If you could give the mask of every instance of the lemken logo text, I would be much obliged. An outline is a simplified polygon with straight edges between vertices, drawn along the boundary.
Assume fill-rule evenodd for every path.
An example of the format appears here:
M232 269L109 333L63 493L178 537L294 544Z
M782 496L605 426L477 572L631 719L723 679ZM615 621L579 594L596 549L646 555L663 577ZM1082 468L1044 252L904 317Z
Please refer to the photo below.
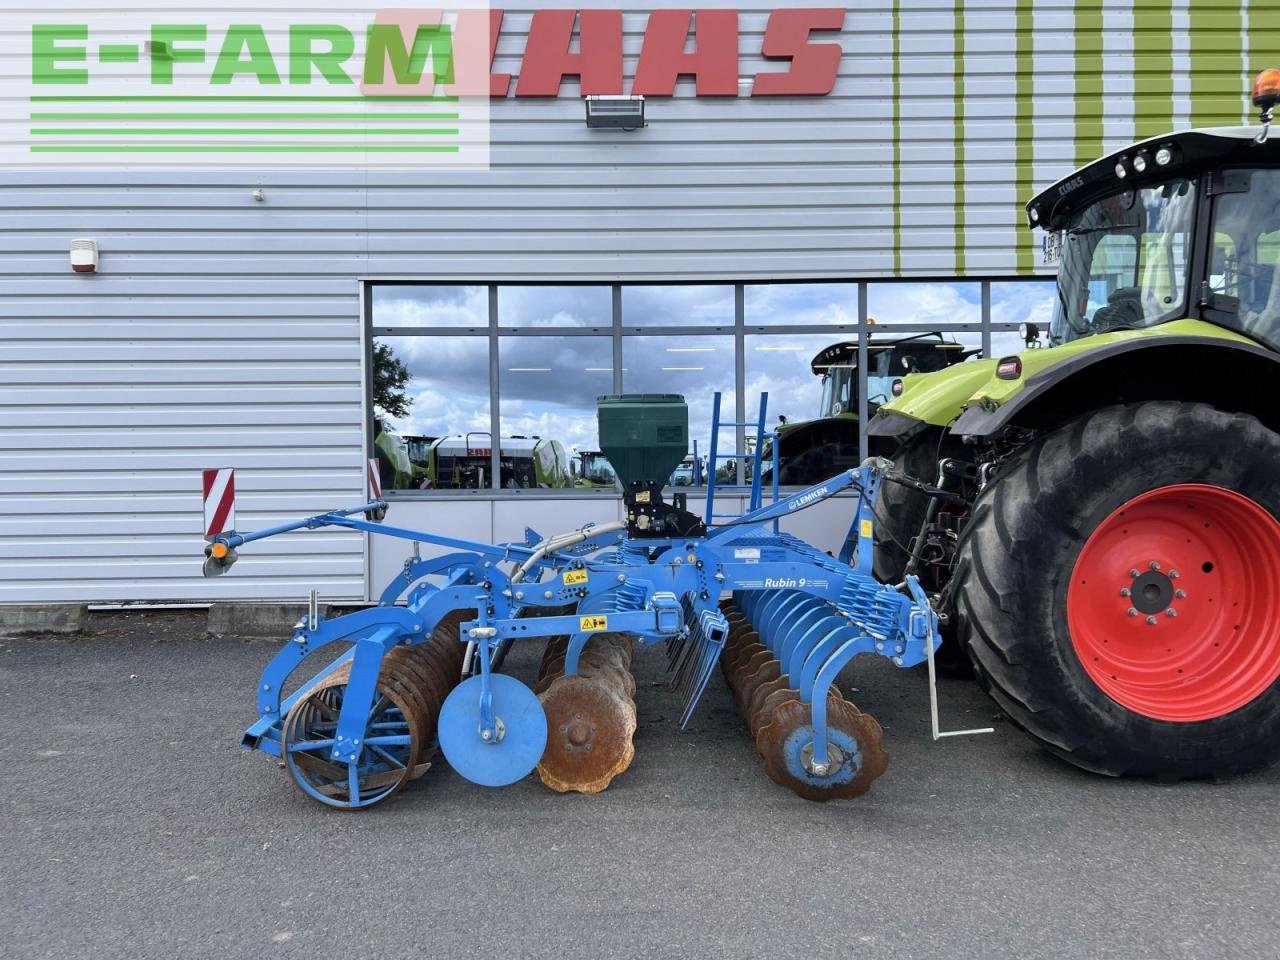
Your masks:
M811 503L828 495L830 491L828 486L826 485L799 497L789 504L788 508L788 512L804 507Z

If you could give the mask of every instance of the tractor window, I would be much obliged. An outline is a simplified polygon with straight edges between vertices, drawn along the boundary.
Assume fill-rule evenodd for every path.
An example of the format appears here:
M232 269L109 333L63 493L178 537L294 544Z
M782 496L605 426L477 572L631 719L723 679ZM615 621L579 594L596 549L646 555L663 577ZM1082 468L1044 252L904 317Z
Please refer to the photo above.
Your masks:
M1066 231L1058 282L1058 300L1051 328L1051 341L1061 343L1104 331L1150 326L1181 314L1185 300L1190 231L1193 221L1195 194L1190 181L1178 180L1108 196L1079 211Z
M1214 245L1209 270L1210 282L1214 291L1234 300L1219 300L1213 313L1214 318L1257 339L1271 347L1280 347L1280 251L1280 170L1255 170L1247 173L1246 189L1221 194L1216 198L1214 214Z

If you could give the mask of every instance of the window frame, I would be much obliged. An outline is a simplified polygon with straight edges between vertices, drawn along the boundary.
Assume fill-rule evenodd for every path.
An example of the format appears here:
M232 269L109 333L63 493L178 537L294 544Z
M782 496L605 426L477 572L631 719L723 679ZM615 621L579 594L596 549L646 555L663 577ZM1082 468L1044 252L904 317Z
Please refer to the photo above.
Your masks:
M867 407L867 340L872 333L979 333L983 357L991 358L992 333L1017 331L1017 322L993 323L991 319L992 284L1053 281L1051 274L982 277L920 277L845 279L822 278L746 279L701 278L685 281L532 280L520 278L486 280L412 277L361 277L360 292L362 311L363 412L366 455L372 456L374 435L372 359L375 341L381 337L482 337L488 340L490 435L500 435L500 344L503 337L536 337L609 336L612 341L614 394L623 392L623 342L626 337L688 337L732 335L734 342L735 411L722 411L722 418L742 423L755 415L759 397L745 397L746 369L745 340L748 335L793 336L807 334L827 334L834 338L859 341L857 388L860 409ZM488 321L487 327L375 326L373 288L384 286L479 286L487 289ZM508 287L610 287L612 314L609 327L547 326L499 326L499 288ZM973 284L981 286L980 318L978 322L868 324L869 286L906 283ZM623 287L729 286L734 292L734 321L732 325L626 325L622 309ZM747 322L745 302L745 287L764 285L848 284L858 304L856 323L791 324ZM621 495L618 490L583 488L503 488L496 485L500 477L498 445L493 446L487 487L474 489L388 490L383 493L390 501L443 500L618 499ZM735 426L734 449L745 449L747 429ZM864 425L859 428L860 458L866 459L868 443ZM681 488L687 492L706 490L702 487ZM739 485L745 479L739 462Z

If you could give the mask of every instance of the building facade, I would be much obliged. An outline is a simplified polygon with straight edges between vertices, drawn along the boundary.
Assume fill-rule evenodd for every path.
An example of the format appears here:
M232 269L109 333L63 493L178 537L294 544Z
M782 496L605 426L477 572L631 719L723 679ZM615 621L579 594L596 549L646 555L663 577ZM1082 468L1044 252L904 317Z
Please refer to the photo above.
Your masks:
M590 447L591 395L632 389L685 393L698 423L719 388L742 420L762 388L779 395L793 417L816 411L819 390L806 365L824 343L889 331L945 334L997 354L1014 349L1013 327L1048 302L1037 236L1022 227L1022 201L1104 150L1172 128L1241 123L1252 73L1280 62L1280 22L1257 2L1000 0L981 5L904 0L820 11L777 0L757 7L709 1L685 19L688 52L719 45L736 26L736 89L725 89L723 62L645 99L647 126L632 131L588 129L577 76L520 90L522 74L580 50L581 13L570 51L547 49L534 17L552 6L503 10L493 61L492 146L488 171L103 172L0 171L0 602L297 598L313 587L326 599L364 599L398 568L408 548L337 531L274 539L246 551L232 576L202 579L200 468L235 466L242 530L360 500L375 439L372 356L381 341L407 362L413 412L391 425L402 434L561 431L571 446ZM607 489L511 489L492 472L480 488L395 491L392 521L478 539L519 537L527 525L545 533L617 516L618 499ZM654 11L628 7L622 14L623 92L632 92ZM94 238L102 251L97 274L72 274L67 253L71 238ZM813 399L782 384L776 370L753 357L790 354ZM806 534L827 539L838 503L813 512ZM781 79L804 66L807 93L788 93ZM683 352L694 362L653 362Z

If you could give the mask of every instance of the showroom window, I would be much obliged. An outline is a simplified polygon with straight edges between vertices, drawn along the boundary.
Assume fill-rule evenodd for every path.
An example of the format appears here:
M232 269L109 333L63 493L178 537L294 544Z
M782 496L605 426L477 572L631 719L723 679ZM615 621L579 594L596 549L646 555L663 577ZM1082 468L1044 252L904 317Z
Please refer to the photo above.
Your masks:
M395 496L482 495L614 496L614 473L599 448L595 399L611 393L682 393L690 415L688 456L667 481L674 486L705 482L710 458L713 394L722 393L721 421L756 421L761 392L769 392L766 432L774 433L783 486L814 483L861 461L871 446L862 429L900 376L1024 349L1017 325L1028 320L1047 331L1054 301L1052 281L915 281L662 284L447 284L369 283L367 292L370 434L385 489ZM755 428L722 428L717 447L718 482L750 482ZM766 440L765 479L772 473L775 442Z

